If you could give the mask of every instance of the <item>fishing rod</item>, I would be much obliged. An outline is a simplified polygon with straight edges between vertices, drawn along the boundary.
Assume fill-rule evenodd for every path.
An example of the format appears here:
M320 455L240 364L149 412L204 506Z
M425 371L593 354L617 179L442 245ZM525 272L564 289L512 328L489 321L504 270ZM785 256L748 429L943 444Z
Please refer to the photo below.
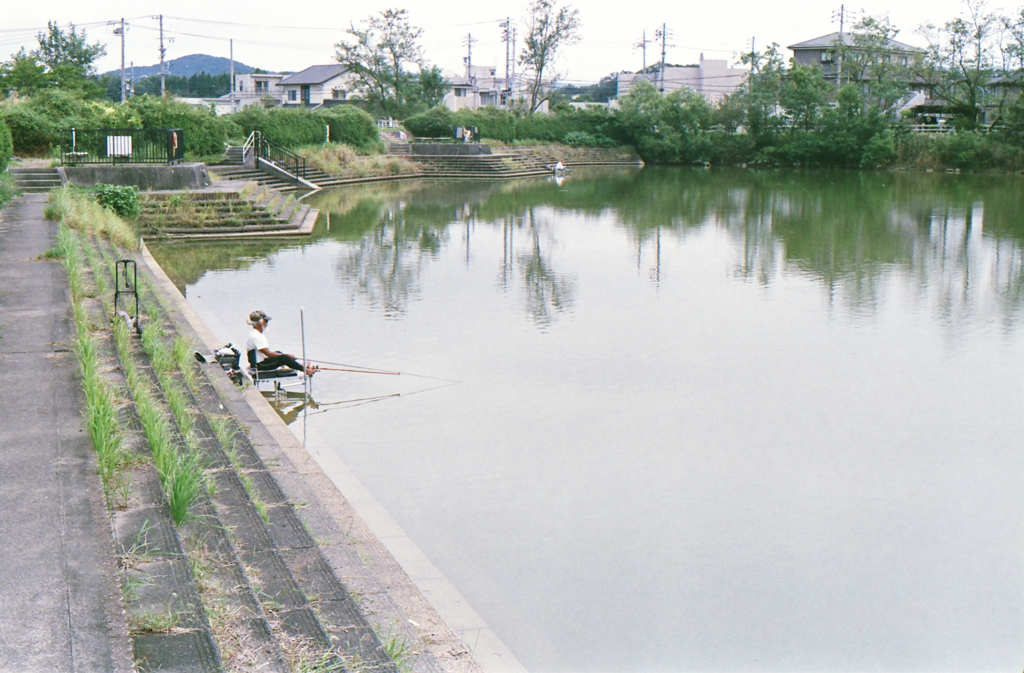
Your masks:
M328 365L332 365L335 367L318 367L323 371L343 371L347 372L406 376L441 381L453 384L462 382L449 379L405 372L392 371L349 364L332 362L314 359L308 360L313 363Z
M401 375L402 372L381 371L361 369L338 368L334 367L323 367L317 366L317 371L337 371L342 372L365 373L373 374L394 375ZM316 360L310 360L310 362L320 362Z

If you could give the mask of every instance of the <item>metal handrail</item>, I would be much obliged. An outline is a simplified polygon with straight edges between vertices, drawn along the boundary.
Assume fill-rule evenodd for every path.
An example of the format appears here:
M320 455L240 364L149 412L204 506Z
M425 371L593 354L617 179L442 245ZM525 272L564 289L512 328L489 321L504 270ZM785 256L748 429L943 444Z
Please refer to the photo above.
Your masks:
M258 140L257 140L260 135L259 131L253 130L242 146L242 161L244 165L249 154L249 153L253 152L254 147Z
M265 138L258 131L254 131L251 137L256 135L254 146L256 159L262 159L282 168L296 177L297 185L299 178L306 179L306 166L305 159L299 155Z

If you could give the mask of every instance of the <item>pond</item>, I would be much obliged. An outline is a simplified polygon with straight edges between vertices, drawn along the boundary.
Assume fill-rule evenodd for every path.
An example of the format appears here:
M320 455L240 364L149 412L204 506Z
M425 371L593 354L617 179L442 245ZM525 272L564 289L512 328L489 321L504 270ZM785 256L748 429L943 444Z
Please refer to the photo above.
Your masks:
M1024 640L1024 183L1013 176L650 168L577 171L568 178L501 182L407 182L339 190L317 196L321 215L315 235L305 240L151 245L154 254L219 339L244 344L247 314L258 307L271 315L270 346L299 353L301 306L310 358L404 372L403 377L325 371L314 378L315 405L285 413L298 437L315 434L352 472L529 671L935 671L1020 670Z

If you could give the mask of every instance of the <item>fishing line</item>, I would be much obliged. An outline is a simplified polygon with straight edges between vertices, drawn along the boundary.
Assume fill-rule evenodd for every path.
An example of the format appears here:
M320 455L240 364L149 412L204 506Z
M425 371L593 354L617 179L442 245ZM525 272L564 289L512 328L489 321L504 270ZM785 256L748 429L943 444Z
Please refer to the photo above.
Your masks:
M443 385L431 387L406 393L396 393L366 398L358 398L326 403L317 403L318 410L309 412L309 415L315 415L339 409L345 409L380 401L391 398L397 398L406 397L439 389L459 383L452 381ZM329 409L322 409L327 406L333 407Z

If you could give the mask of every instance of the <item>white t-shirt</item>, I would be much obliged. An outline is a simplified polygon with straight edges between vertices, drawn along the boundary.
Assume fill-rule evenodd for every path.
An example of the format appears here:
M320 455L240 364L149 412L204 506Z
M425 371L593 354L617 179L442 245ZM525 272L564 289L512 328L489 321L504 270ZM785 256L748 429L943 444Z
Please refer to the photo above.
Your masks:
M259 362L267 358L265 354L261 352L261 349L270 347L267 337L259 331L254 328L250 330L246 346L246 352L252 350L256 350L256 361Z

